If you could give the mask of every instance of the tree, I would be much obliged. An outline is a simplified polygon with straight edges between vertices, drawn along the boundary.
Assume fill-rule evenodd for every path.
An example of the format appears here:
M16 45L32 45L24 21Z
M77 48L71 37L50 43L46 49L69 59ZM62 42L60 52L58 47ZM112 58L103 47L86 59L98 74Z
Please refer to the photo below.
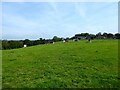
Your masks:
M112 33L108 33L110 34L107 34L107 38L113 38L114 35Z
M19 48L23 47L23 42L21 41L12 41L14 40L6 41L8 40L3 40L2 43L2 49L10 49Z
M39 41L40 41L39 44L45 44L45 39L40 38Z
M89 35L91 39L95 39L95 35L93 34L89 34Z
M66 40L70 40L69 36L68 38L67 36Z
M29 39L25 39L23 42L23 44L25 44L29 46L30 46L30 40Z
M15 41L11 40L12 41L8 41L10 49L19 48L23 47L23 42L19 41Z
M0 50L2 50L2 40L0 40Z
M89 36L89 33L81 33L81 35L86 37Z
M103 36L107 38L107 32L106 34L104 31Z
M41 41L42 41L42 38L38 39Z
M54 36L52 40L55 42L62 41L62 38L60 38L56 36Z
M101 39L102 34L100 33L102 32L100 32L96 34L96 38Z
M85 37L89 36L89 33L82 33L80 34L75 34L75 37L84 36Z
M120 33L116 33L115 36L116 39L120 39Z
M3 40L2 43L2 49L10 49L10 46L7 40Z

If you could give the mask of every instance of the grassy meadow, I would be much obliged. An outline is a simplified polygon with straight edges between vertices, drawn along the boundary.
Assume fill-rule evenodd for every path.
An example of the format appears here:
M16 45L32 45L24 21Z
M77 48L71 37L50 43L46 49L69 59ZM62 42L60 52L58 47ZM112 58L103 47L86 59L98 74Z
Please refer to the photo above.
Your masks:
M118 40L93 40L92 43L89 43L85 40L81 40L77 42L70 41L65 43L61 42L58 42L54 44L49 44L33 46L25 48L14 49L10 50L3 50L2 53L2 87L5 88L114 88L118 87Z

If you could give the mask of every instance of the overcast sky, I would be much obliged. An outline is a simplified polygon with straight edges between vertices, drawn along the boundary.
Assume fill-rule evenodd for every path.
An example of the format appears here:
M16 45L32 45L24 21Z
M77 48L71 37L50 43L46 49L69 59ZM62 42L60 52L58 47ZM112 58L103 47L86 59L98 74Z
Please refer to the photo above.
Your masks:
M2 26L3 34L2 38L5 39L30 39L49 38L53 38L53 36L66 37L71 37L78 33L82 33L86 32L95 34L99 32L117 33L118 31L118 3L116 2L93 2L95 3L89 2L42 2L5 2L3 3L2 4Z

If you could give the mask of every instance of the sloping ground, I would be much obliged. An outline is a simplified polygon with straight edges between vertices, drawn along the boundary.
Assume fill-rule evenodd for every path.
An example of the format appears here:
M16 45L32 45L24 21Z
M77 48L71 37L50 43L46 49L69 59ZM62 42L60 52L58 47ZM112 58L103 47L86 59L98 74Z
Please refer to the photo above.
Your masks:
M118 41L116 40L93 40L92 43L88 43L87 41L83 40L78 42L73 42L71 41L66 43L60 42L54 44L42 45L34 46L25 48L10 50L3 50L3 58L2 62L3 76L2 81L3 79L3 88L66 88L103 88L114 88L118 87L118 81L117 83L118 73Z

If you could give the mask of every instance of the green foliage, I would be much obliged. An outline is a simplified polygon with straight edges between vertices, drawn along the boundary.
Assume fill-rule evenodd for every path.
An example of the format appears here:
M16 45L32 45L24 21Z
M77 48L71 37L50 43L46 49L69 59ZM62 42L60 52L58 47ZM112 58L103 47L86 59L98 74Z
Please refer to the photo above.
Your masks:
M23 47L23 42L21 41L14 41L10 40L12 41L3 40L2 43L2 49L10 49L19 48Z
M55 42L62 41L62 38L60 38L56 36L54 36L52 40Z
M85 37L89 36L89 33L80 33L82 34L77 34L74 36L85 36Z
M66 43L60 42L54 43L56 44L51 44L47 45L47 44L18 49L8 50L2 50L3 54L2 59L3 57L2 66L2 72L3 70L2 78L2 82L3 88L117 88L118 86L118 80L117 82L118 76L118 41L116 40L92 40L92 43L89 43L85 40L80 40L82 41L74 42L70 41Z
M120 39L120 33L116 33L115 35L116 39Z
M88 40L93 39L120 39L120 33L113 34L111 33L103 33L102 35L100 31L99 33L95 35L93 34L85 33L77 34L74 36L70 38L68 37L64 38L60 38L56 36L53 37L53 39L44 39L40 38L37 40L31 40L27 39L18 41L9 40L11 41L3 40L2 39L2 43L3 43L1 47L0 45L0 50L3 49L10 49L19 48L23 47L23 43L24 44L28 46L32 46L42 44L47 44L55 42L58 42L64 40L67 42L69 41L67 40L75 40L76 41L82 39L90 39Z
M30 44L30 40L29 39L25 39L23 42L23 44L29 45Z

